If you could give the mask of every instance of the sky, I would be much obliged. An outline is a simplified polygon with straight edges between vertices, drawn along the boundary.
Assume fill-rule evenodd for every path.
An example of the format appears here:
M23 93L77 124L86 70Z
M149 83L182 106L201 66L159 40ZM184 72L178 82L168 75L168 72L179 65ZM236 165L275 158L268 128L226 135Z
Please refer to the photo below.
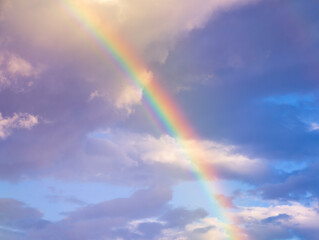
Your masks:
M0 0L0 239L9 240L210 240L317 240L319 233L319 189L318 185L319 155L319 2L314 0L151 0Z

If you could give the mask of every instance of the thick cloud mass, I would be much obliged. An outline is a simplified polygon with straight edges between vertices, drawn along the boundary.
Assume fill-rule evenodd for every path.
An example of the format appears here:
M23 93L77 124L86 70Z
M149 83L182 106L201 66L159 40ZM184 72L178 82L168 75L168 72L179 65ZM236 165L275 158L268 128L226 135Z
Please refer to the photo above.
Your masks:
M45 221L41 220L42 214L37 210L26 206L22 203L13 199L0 199L1 219L0 218L1 226L10 228L15 229L22 229L37 228L42 226L45 225Z

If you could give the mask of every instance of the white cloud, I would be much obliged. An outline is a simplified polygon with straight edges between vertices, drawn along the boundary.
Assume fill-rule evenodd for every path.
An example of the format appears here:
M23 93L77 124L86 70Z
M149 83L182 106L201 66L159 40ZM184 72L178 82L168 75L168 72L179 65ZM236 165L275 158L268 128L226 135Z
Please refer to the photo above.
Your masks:
M111 103L116 109L121 111L125 111L127 115L130 115L134 110L134 106L140 104L143 96L143 93L141 88L133 86L128 84L124 84L121 88L122 89L115 90L111 92L110 91L106 91L104 92L96 90L92 92L91 93L87 101L91 101L99 98L107 101Z
M225 240L229 238L229 237L225 231L226 224L221 222L216 218L206 218L201 221L196 223L193 223L186 226L186 229L188 233L191 237L187 239L191 239L206 240L216 238L216 239ZM201 232L200 230L202 229L206 229L208 230Z
M275 217L285 214L291 217L282 220L282 219L275 220L287 227L294 227L310 229L319 229L319 218L318 207L316 203L309 207L303 205L297 202L290 202L289 204L281 205L275 205L267 207L246 207L242 208L242 210L240 214L247 223L255 221L261 221L268 218Z
M309 206L305 206L297 202L291 202L280 205L274 205L262 207L240 207L234 216L242 218L243 228L240 232L236 232L236 234L241 234L240 239L260 239L264 240L275 239L290 239L298 233L299 236L303 236L309 232L317 235L319 227L319 221L318 204L314 203ZM225 223L221 222L217 218L208 217L186 226L186 230L183 234L189 238L185 239L199 240L222 239L229 239L225 231L228 228ZM310 239L316 239L314 234ZM305 240L309 238L301 238Z
M311 238L308 239L316 239L319 227L319 220L318 205L316 202L308 207L296 202L291 202L284 205L261 207L244 207L240 208L236 215L241 216L244 224L242 229L240 231L236 231L236 236L241 239L260 239L264 240L275 239L291 239L297 232L301 237L308 232L312 233ZM172 239L179 239L204 240L217 239L224 240L229 239L226 229L230 228L226 224L213 217L207 217L187 225L184 231L177 231L177 229L164 229L162 233L165 240ZM301 238L305 240L309 238Z
M126 110L128 114L132 113L134 105L141 104L142 99L143 95L143 90L139 85L138 87L137 83L133 85L126 84L122 87L119 94L116 98L115 102L115 106L119 109L124 109ZM153 73L150 71L144 70L139 73L138 79L143 86L145 86L149 84L153 81Z
M3 117L1 113L0 114L0 138L4 139L10 135L14 129L30 129L34 126L38 124L38 117L35 116L30 114L24 113L16 113L11 117Z
M247 231L253 239L257 238L262 240L277 239L292 239L292 237L299 236L303 239L316 240L318 235L319 223L318 203L313 203L308 206L303 205L297 202L287 202L289 203L260 207L242 207L240 212L238 213L242 218L242 220L245 224Z
M133 87L128 85L124 87L122 91L119 95L115 102L115 106L120 109L126 109L126 110L129 115L132 111L132 106L140 103L142 99L142 90L141 88Z
M235 152L236 148L233 146L228 146L211 141L197 140L185 140L184 144L186 147L181 145L178 140L167 135L163 135L157 138L147 134L139 134L120 132L116 132L108 131L107 142L111 138L112 145L121 150L122 153L133 159L138 159L145 164L150 165L161 163L177 167L184 171L193 170L193 164L190 160L190 155L196 165L203 165L208 168L210 167L222 177L229 177L250 178L259 177L265 174L268 168L260 159L253 159L241 154Z
M159 239L164 240L179 239L177 240L209 240L213 239L224 240L230 239L229 233L224 230L230 227L216 218L212 217L207 217L195 222L185 225L185 229L167 228L163 229L161 235ZM248 237L243 233L238 232L236 236L241 239L248 239Z
M101 88L92 92L91 93L88 99L90 101L99 98L103 99L111 103L115 108L119 110L124 110L129 116L134 110L134 106L141 104L142 99L143 95L143 90L140 84L146 85L150 84L153 79L153 75L151 71L141 71L138 77L140 83L131 83L131 79L117 79L121 81L113 81L116 83L111 89L105 88Z
M212 165L215 168L222 170L226 170L230 172L242 175L251 174L254 172L263 172L265 165L257 159L251 159L243 155L234 153L235 147L219 144L212 141L192 140L185 140L186 149L177 142L179 141L167 135L163 135L159 138L155 138L150 136L144 136L139 139L140 141L134 144L136 148L141 150L142 154L142 160L149 163L154 162L159 162L177 165L182 167L191 168L193 167L189 160L198 161L199 158L202 164Z
M81 141L81 147L69 149L62 159L54 162L50 170L45 174L62 179L69 179L107 181L137 186L146 185L158 180L172 184L182 180L193 180L189 173L193 171L194 167L187 158L188 154L183 147L180 146L176 139L166 135L155 137L147 134L113 130L99 131L88 134L87 139ZM258 181L268 176L268 166L259 159L252 159L246 156L234 153L234 147L222 145L211 141L201 141L199 140L195 142L199 149L187 149L198 154L194 160L194 165L202 165L209 171L210 167L215 174L207 177L222 179L230 179L250 182L254 180ZM165 179L161 178L165 174Z
M97 98L100 97L101 97L101 95L98 90L96 90L92 92L89 97L89 101L93 101L92 100Z
M37 78L41 71L40 67L36 67L26 60L20 56L16 54L9 52L5 52L0 54L0 88L4 88L12 86L20 88L22 86L32 86L34 78Z
M17 76L29 77L36 74L37 73L30 63L18 56L13 54L10 54L8 59L7 66L7 72L12 75Z
M310 129L311 131L315 131L319 130L319 124L315 122L311 122L313 123L310 123Z

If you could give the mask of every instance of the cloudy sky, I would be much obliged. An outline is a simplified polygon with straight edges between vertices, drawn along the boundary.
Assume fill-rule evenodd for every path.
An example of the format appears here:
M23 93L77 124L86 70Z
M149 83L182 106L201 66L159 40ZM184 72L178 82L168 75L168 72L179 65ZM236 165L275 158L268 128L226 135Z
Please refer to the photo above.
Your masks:
M318 185L319 155L319 3L313 0L170 0L0 0L0 238L6 240L79 240L317 240L319 233L319 189ZM111 27L125 46L138 57L145 68L144 79L158 82L183 115L184 119L196 134L196 138L180 138L158 124L159 119L148 108L145 88L132 83L130 77L116 62L112 54L102 50L95 33L87 27L82 15L76 13L73 2L92 14L101 32L106 25ZM191 147L198 158L190 160L189 151ZM205 166L200 173L196 174L197 166Z

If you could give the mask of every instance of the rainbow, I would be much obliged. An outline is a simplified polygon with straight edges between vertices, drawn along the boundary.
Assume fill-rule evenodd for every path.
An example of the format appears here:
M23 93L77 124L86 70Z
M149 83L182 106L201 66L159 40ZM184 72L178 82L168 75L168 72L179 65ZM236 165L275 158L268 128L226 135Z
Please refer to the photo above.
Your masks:
M99 48L108 64L111 64L132 81L134 85L142 89L144 95L146 107L161 125L165 128L167 132L177 140L185 152L193 170L192 173L209 199L212 209L216 215L224 224L224 232L228 239L235 240L247 239L245 235L226 211L223 207L225 204L221 198L216 197L214 191L219 186L214 186L210 179L217 177L213 170L205 165L201 159L200 155L196 149L199 149L198 142L199 137L183 115L180 109L172 99L155 79L147 82L143 76L147 70L145 66L114 29L106 23L101 24L94 11L80 0L60 0L63 6L83 28Z

